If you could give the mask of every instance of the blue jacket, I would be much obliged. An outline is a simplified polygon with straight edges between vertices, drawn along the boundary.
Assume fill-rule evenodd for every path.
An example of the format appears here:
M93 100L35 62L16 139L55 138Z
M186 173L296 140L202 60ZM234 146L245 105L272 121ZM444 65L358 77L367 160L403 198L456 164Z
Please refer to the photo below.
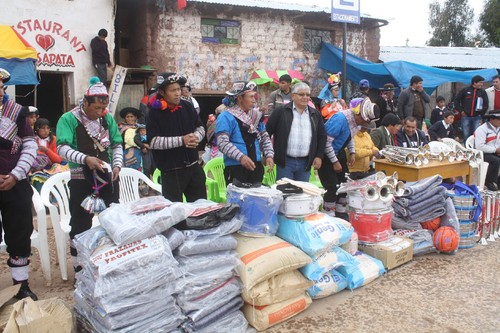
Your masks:
M343 113L339 112L331 117L325 124L325 130L327 135L334 138L334 140L332 144L336 155L338 155L339 151L347 144L350 139L350 130L348 122L346 117Z

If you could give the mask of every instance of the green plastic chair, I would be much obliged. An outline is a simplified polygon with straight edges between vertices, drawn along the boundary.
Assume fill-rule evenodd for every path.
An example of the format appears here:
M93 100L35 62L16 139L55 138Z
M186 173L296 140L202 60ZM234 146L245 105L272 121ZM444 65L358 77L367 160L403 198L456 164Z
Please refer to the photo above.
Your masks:
M262 184L264 185L271 186L275 184L276 182L276 171L277 173L276 165L274 165L274 167L272 171L270 172L265 172L263 178ZM264 168L266 168L265 165Z
M311 173L310 177L309 182L310 183L319 187L319 188L323 188L323 187L319 179L316 177L315 170L312 166L311 169Z
M152 178L153 183L161 185L161 172L157 167L154 172ZM183 201L184 203L187 202L184 194L183 196Z
M208 161L204 167L204 169L206 176L206 183L208 191L207 196L209 200L220 203L226 203L226 183L224 175L224 166L223 157L217 157Z

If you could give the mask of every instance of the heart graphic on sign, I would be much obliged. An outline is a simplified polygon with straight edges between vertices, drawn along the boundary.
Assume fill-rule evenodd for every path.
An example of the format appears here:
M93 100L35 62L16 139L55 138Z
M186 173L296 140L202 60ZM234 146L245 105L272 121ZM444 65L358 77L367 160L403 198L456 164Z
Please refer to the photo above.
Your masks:
M41 47L46 51L47 51L54 46L55 42L54 38L50 35L46 35L38 34L36 37L36 41L40 47Z

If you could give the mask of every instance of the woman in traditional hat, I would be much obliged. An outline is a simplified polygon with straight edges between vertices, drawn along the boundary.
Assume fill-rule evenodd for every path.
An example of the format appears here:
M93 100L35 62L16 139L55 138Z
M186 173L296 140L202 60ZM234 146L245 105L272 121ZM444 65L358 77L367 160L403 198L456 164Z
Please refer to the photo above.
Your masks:
M140 110L132 107L128 107L120 110L120 115L125 121L125 123L121 123L117 126L119 126L121 136L122 136L124 148L124 163L125 167L132 168L141 171L142 169L142 155L140 147L135 143L134 139L138 126L137 122L138 118L140 118L142 114Z
M326 99L321 102L321 113L325 121L332 117L336 113L342 110L347 109L347 105L345 101L339 98L339 93L341 82L340 73L335 74L329 74L328 80L328 88L332 96L332 99Z

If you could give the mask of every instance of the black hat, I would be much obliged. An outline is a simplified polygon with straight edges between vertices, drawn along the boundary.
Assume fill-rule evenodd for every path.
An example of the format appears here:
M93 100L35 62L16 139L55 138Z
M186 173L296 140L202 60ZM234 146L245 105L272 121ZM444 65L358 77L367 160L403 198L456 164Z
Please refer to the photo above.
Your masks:
M125 119L125 118L127 114L131 113L138 118L139 118L142 116L142 112L138 109L133 107L126 107L121 110L120 113L119 112L121 118Z
M397 89L394 85L395 84L389 83L385 83L387 84L384 84L383 88L380 88L381 91L393 91Z
M187 83L187 79L185 77L175 73L171 72L166 72L158 74L157 79L157 84L154 89L162 89L172 84L177 83L181 86L183 86Z
M484 118L490 119L493 118L500 118L500 110L491 110L487 112L484 116Z
M235 81L232 86L231 90L227 91L226 92L227 95L232 96L238 96L243 95L247 92L250 91L254 91L256 88L256 83L252 81Z

